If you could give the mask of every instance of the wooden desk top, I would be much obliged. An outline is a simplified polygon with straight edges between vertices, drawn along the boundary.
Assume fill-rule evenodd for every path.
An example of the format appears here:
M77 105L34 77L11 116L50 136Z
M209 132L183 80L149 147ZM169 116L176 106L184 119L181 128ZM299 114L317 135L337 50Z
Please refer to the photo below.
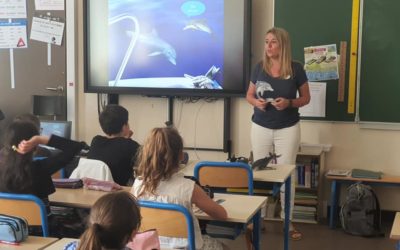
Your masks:
M48 250L60 250L64 249L64 248L68 243L76 241L79 241L79 239L69 238L63 238L50 245L43 249Z
M267 197L263 196L235 195L237 194L223 194L216 193L214 196L214 200L222 199L226 200L219 204L224 207L227 211L228 215L228 219L226 221L242 223L246 223L250 221L250 220L255 214L258 211L262 208L263 204L267 202ZM214 220L209 216L203 212L197 211L195 209L195 214L198 219L209 220Z
M43 249L47 246L59 240L58 238L42 237L32 236L28 236L27 240L23 242L22 242L18 245L12 245L8 244L0 243L0 249L5 250L32 250Z
M400 185L400 176L384 175L386 174L382 175L381 179L360 178L354 178L350 176L340 176L326 175L326 178L330 180L334 180L353 181L362 181L367 182L386 183L399 183Z
M253 178L255 181L272 182L283 183L288 178L291 173L295 168L295 165L279 165L271 164L268 166L270 166L276 169L271 170L267 170L253 171ZM190 161L187 165L182 167L181 172L188 176L193 176L194 174L194 168L197 162L195 161Z
M397 212L394 220L390 235L390 239L399 240L400 240L400 212Z
M49 199L52 205L66 206L70 207L89 208L103 195L108 193L103 191L89 190L84 188L74 189L56 188L56 192L50 195ZM130 192L131 187L123 187L123 190Z
M222 199L226 200L220 204L224 206L228 213L228 221L244 223L248 222L253 216L262 206L266 202L267 198L262 196L254 196L230 194L215 194L215 199ZM62 189L58 188L55 193L49 196L50 201L52 205L66 206L73 207L90 208L97 200L107 192L83 189ZM202 219L211 220L209 216L203 213L199 213L195 215ZM124 187L124 190L129 191L131 187Z

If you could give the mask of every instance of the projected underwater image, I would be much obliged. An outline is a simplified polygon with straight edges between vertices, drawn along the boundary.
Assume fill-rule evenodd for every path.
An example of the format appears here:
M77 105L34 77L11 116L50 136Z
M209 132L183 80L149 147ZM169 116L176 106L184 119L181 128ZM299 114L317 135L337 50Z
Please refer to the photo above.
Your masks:
M124 87L167 88L223 89L224 55L224 0L180 1L172 0L108 0L108 44L109 86Z

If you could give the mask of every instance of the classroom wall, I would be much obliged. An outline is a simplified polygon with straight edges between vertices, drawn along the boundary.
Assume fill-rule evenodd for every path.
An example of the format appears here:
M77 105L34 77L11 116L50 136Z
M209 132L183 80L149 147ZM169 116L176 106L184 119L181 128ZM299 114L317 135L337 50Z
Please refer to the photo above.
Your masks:
M326 167L342 169L361 168L382 171L389 174L400 175L400 131L362 129L359 124L353 123L329 122L301 121L302 142L328 144L332 145L331 151L326 154ZM194 135L190 132L184 135L185 141L194 142L193 135L197 138L199 144L209 144L217 147L221 146L222 131L221 120L221 103L211 104L184 104L178 103L174 112L180 115L180 126L183 131L193 129L192 121L198 119L202 120L204 116L211 119L206 121L197 121L203 125L197 127ZM166 99L135 96L120 96L120 104L124 106L129 110L131 117L130 123L134 132L134 139L142 143L150 129L156 126L164 126L164 122L167 120ZM82 39L83 31L81 2L77 0L78 60L77 66L79 91L78 100L78 132L77 137L90 143L91 139L94 135L102 133L97 121L97 94L83 94L83 44ZM252 108L244 98L232 98L231 136L233 143L233 153L242 156L248 156L250 151L250 141L249 136ZM252 65L262 56L264 34L267 29L273 25L273 0L253 0L253 8ZM390 188L380 189L376 188L382 208L388 210L400 210L400 193L398 189ZM227 156L225 153L196 151L191 153L191 159L212 160L225 160ZM324 201L329 200L329 193L330 183L324 181ZM217 133L210 133L210 128L215 126Z

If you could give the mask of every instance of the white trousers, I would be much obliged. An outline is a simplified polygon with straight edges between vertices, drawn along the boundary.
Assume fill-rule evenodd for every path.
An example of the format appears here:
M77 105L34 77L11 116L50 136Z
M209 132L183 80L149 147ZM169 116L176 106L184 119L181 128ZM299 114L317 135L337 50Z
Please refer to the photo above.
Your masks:
M277 164L295 164L297 152L298 152L300 140L300 127L299 122L291 127L280 129L269 129L256 124L252 122L251 135L251 141L254 161L263 158L274 152L281 156L277 158ZM295 192L295 173L294 170L291 174L291 190L290 199L290 219L293 219L294 196ZM284 218L285 198L284 200L285 185L282 185L280 190L281 194L281 218Z

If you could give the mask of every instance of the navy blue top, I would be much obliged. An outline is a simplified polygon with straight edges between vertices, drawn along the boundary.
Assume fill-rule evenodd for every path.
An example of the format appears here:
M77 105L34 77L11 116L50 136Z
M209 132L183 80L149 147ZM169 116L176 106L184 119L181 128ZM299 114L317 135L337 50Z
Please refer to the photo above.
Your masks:
M292 66L293 76L288 76L287 79L281 79L270 76L267 72L264 71L262 61L256 65L256 66L251 75L251 84L256 84L256 93L255 97L262 98L269 100L269 98L276 99L274 98L282 97L288 99L295 99L299 88L308 81L306 74L301 64L296 62L292 62ZM252 121L260 126L271 129L278 129L290 127L297 123L301 119L297 108L287 108L283 110L277 110L272 104L268 104L265 111L259 109L254 106L254 113L252 117Z

